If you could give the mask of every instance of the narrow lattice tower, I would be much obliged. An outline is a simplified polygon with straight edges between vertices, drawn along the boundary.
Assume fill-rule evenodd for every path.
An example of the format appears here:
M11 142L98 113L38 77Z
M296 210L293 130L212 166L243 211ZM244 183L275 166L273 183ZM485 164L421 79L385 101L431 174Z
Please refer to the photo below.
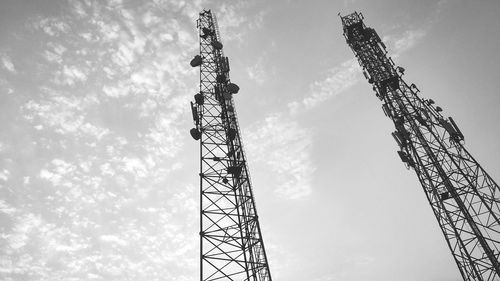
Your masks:
M341 18L345 37L363 69L364 75L372 85L377 97L381 100L384 113L393 121L396 129L392 135L401 149L397 152L406 166L415 171L464 280L500 280L500 266L499 262L500 248L500 191L498 186L463 146L464 137L452 118L446 118L441 114L442 110L433 100L419 97L417 88L414 84L408 85L402 78L405 69L395 66L391 58L386 55L386 47L374 29L366 27L363 22L363 16L356 12Z
M200 229L200 238L201 280L238 280L261 281L272 280L264 247L257 213L234 104L233 97L240 89L237 85L230 82L228 58L223 55L221 40L215 16L209 11L202 11L197 22L200 39L200 53L191 62L191 66L200 68L200 90L194 97L195 101L191 106L195 127L191 131L192 138L200 141Z

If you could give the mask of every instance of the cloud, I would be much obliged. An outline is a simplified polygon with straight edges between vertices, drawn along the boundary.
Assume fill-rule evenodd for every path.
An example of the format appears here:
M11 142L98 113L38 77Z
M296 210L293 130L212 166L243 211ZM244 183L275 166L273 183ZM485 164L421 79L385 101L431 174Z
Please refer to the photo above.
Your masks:
M267 117L262 121L250 127L245 135L249 136L246 148L253 162L260 162L270 167L271 171L277 175L278 185L275 190L278 195L290 199L299 199L304 198L311 194L312 190L311 182L315 167L310 155L313 140L311 131L303 128L296 122L292 121L287 117L282 114L277 113Z
M30 85L17 85L15 80L4 82L16 90L21 90L14 103L20 107L4 112L15 122L11 123L12 136L1 135L0 150L6 156L0 164L0 177L2 233L0 237L0 275L8 279L87 280L191 280L196 276L197 204L195 188L186 183L186 176L182 169L186 164L180 155L189 136L185 129L190 122L187 101L196 89L197 76L189 65L189 58L199 47L192 18L187 18L185 9L194 9L192 2L177 6L180 1L148 2L130 8L120 1L105 4L82 1L69 1L70 9L63 15L48 18L30 17L29 22L19 29L19 38L39 47L25 55L35 67ZM18 57L0 57L0 67L23 73L25 63L17 63Z
M0 212L5 214L10 215L14 214L16 211L16 209L8 204L7 202L1 199L0 200Z
M290 102L288 105L289 111L293 114L306 110L309 110L328 100L329 99L334 97L343 92L358 82L360 77L360 67L355 59L351 59L343 63L328 70L321 76L326 77L319 80L315 81L310 85L309 94L301 100Z
M225 42L236 41L243 42L244 35L251 30L257 30L262 28L264 24L264 18L267 13L264 9L255 14L249 14L250 7L255 4L250 4L251 2L242 2L237 2L228 4L224 3L219 7L215 9L215 13L222 36L222 40Z
M65 82L70 85L72 85L76 83L77 82L85 82L87 79L87 75L80 69L74 66L64 66L63 69L63 73L65 77Z
M392 50L389 49L388 51L393 53L392 57L397 57L406 51L410 49L420 42L431 31L433 27L440 19L442 13L452 1L446 0L440 0L434 4L436 6L432 9L432 13L426 18L424 22L421 26L409 28L401 33L399 34L385 35L382 40L386 43L387 46L393 46Z
M266 81L268 80L270 74L269 73L266 69L265 65L264 61L265 62L267 55L262 55L264 56L259 57L255 63L255 64L246 68L246 71L250 79L254 81L258 84L261 85Z
M76 167L76 166L61 159L53 159L50 164L51 168L51 170L43 169L40 171L39 177L43 179L47 180L51 182L53 186L57 186L61 184L61 180L64 176L69 174L75 171Z
M326 76L326 78L314 81L311 85L308 95L301 100L297 101L293 101L288 104L289 109L292 114L313 108L343 92L358 82L362 76L361 75L360 67L356 59L353 58L329 69L321 76ZM437 3L437 7L421 27L409 29L399 34L395 34L385 35L382 40L388 46L393 46L388 48L390 57L396 58L406 51L413 47L424 38L435 23L448 1L442 0ZM348 3L344 0L344 4Z
M394 51L396 55L396 56L405 51L411 48L427 34L426 30L422 29L416 29L414 30L408 30L404 32L402 36L395 40L393 44L394 46Z
M7 182L10 176L10 172L8 170L4 169L1 171L0 172L0 180L4 182Z
M52 93L53 97L40 101L31 100L22 106L22 110L25 119L30 122L35 126L41 126L41 128L51 129L60 134L75 134L75 137L79 138L87 135L91 137L96 137L105 133L106 129L97 127L85 121L85 111L99 103L91 97L77 97L57 95L57 93Z
M11 58L5 54L1 54L3 55L0 55L1 61L2 64L5 69L12 73L17 73L16 69L13 64Z
M122 239L117 236L113 235L101 235L100 238L101 241L108 243L114 243L120 246L126 246L127 244L127 242L126 241Z
M188 184L183 169L187 164L181 153L186 153L184 141L188 139L189 107L187 102L197 87L197 76L188 61L197 50L198 42L194 21L205 1L151 1L138 4L119 1L103 3L68 0L69 9L59 16L54 11L48 19L40 15L31 17L18 31L20 40L35 46L26 56L36 68L30 70L32 82L27 91L13 80L4 82L19 92L15 102L19 107L6 112L12 120L13 137L1 135L0 151L8 156L0 168L1 193L0 210L3 226L0 236L1 254L0 274L8 279L87 280L195 280L198 255L197 248L197 192L193 185ZM276 193L289 198L304 198L310 191L310 176L309 141L303 130L294 122L289 129L298 130L288 138L300 137L302 141L276 140L292 148L297 155L294 159L284 154L287 165L280 168L274 163L281 184ZM254 17L241 17L250 4L228 4L224 8L228 15L221 14L221 21L227 20L229 27L242 32L262 28L265 13L260 12ZM0 59L0 66L8 71L24 73L28 64L18 57L3 55ZM261 66L254 67L254 79L264 79L257 74Z
M41 30L47 35L53 37L61 36L62 35L69 32L71 28L68 24L57 18L41 18L34 27Z
M249 28L253 30L254 29L259 29L263 28L264 23L264 19L268 12L269 11L264 10L260 10L254 17L253 15L253 19L249 24Z

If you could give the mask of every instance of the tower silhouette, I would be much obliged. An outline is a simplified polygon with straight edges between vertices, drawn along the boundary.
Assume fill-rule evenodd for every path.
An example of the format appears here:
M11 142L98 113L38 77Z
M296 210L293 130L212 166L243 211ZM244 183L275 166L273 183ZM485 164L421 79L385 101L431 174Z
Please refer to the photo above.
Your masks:
M204 281L215 280L238 280L261 281L272 280L268 264L258 218L245 154L243 148L233 96L239 92L239 87L230 81L228 58L224 56L222 43L215 16L209 10L200 12L197 22L200 40L200 54L194 57L191 63L191 67L200 67L200 90L194 97L195 102L190 102L195 126L190 132L192 137L200 142L200 265L201 269L200 280Z
M418 89L414 84L408 85L403 79L404 69L395 65L391 58L387 56L386 47L374 29L365 26L362 14L356 12L341 17L345 39L357 58L365 76L382 103L382 108L386 116L392 120L396 129L392 134L399 148L397 153L406 166L415 171L456 263L464 280L500 280L500 190L495 182L464 147L463 143L464 137L454 120L443 116L441 107L435 105L434 100L421 98Z

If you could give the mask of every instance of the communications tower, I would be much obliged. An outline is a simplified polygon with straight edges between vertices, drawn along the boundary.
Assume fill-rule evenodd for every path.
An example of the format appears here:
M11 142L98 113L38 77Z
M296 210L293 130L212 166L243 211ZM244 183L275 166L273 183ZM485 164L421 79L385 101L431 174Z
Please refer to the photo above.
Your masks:
M362 14L355 12L341 18L345 39L357 58L365 76L382 103L382 108L386 116L392 120L396 128L392 135L399 147L398 155L407 167L415 171L461 274L464 280L500 281L500 193L499 186L495 182L463 146L464 136L452 118L445 118L442 114L442 109L431 99L420 98L418 89L414 84L408 85L403 79L404 69L395 65L391 58L387 56L386 47L374 29L365 26Z
M200 67L200 90L194 97L195 102L190 102L195 126L190 132L192 137L200 142L200 272L200 281L221 280L272 281L261 232L240 132L233 97L240 90L237 85L230 82L228 58L224 56L222 43L215 16L210 10L200 12L197 22L200 40L200 53L191 62L191 67Z

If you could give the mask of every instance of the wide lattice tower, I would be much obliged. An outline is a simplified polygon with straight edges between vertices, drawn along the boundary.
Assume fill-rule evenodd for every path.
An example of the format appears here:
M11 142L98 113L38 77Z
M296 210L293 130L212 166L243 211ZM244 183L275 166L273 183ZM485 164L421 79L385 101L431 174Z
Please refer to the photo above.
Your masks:
M500 248L500 190L495 182L463 146L463 135L452 118L446 118L441 114L442 110L432 99L424 99L419 96L419 91L414 84L408 85L402 78L405 69L396 67L391 58L386 55L386 47L374 29L365 26L362 14L355 12L341 18L345 37L363 70L364 75L372 85L377 97L382 101L382 108L386 116L392 120L396 130L392 134L400 149L397 153L406 166L414 170L419 180L464 280L500 280L500 266L499 262Z
M200 88L191 105L195 127L191 131L192 137L200 142L200 261L201 271L200 280L240 280L263 281L272 280L264 247L247 165L243 148L233 97L240 89L237 85L230 82L228 58L224 56L221 40L215 16L209 11L202 11L197 22L200 40L200 53L191 62L191 66L200 68Z

